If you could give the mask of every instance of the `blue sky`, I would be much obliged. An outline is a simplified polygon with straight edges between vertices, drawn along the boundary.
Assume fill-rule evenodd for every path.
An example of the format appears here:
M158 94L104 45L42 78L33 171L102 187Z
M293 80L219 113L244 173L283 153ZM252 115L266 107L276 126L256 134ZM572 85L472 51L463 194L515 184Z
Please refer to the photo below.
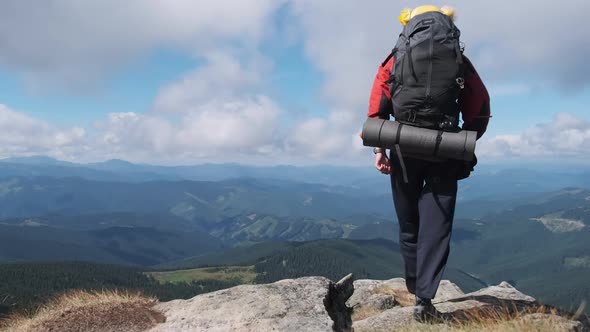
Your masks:
M30 115L58 125L76 125L82 123L88 123L102 119L110 112L145 112L149 110L154 97L157 93L160 86L174 81L187 71L198 65L198 61L184 55L166 50L156 50L150 55L131 64L101 82L99 86L87 91L70 91L59 88L55 90L31 90L23 81L16 72L7 68L2 68L0 79L0 96L2 103Z
M192 1L131 1L122 9L115 0L78 2L54 1L50 4L14 0L0 3L0 94L0 157L44 154L61 159L84 162L116 158L161 164L184 164L208 162L239 162L259 164L370 164L371 155L356 136L365 117L370 88L379 62L386 56L400 29L396 14L403 8L420 4L412 1L388 1L350 2L298 0ZM517 4L501 1L490 4L449 2L457 10L457 22L467 46L466 52L478 69L492 96L492 119L487 133L478 145L478 154L484 162L546 161L559 160L590 165L590 121L587 58L590 48L579 44L590 36L589 30L576 26L581 36L570 37L573 21L590 6L581 0L568 8L531 8L532 0ZM521 30L511 31L512 22L523 22ZM535 14L522 18L521 11L532 9ZM568 21L560 25L547 24L567 17ZM501 9L510 5L512 12Z

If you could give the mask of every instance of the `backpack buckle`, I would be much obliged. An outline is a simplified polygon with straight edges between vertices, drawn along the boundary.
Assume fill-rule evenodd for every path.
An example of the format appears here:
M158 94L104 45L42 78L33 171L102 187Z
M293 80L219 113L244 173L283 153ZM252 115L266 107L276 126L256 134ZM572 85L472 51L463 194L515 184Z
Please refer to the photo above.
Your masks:
M459 85L460 89L464 89L465 85L465 81L464 78L460 77L459 76L456 80L457 84Z
M417 114L416 110L410 110L409 112L407 121L410 122L415 122L416 120Z

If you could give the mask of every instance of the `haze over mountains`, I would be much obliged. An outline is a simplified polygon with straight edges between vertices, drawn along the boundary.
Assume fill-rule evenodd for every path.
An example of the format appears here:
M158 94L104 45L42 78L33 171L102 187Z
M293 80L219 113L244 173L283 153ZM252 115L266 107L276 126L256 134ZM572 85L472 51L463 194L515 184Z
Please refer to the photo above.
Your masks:
M402 273L400 258L396 249L397 231L388 178L377 173L372 167L292 166L261 167L233 164L169 167L131 164L122 160L91 164L75 164L42 157L4 159L0 164L0 261L52 261L75 260L161 268L191 268L205 265L252 264L268 277L263 282L285 277L337 272L337 266L322 270L323 264L311 260L339 262L361 274L378 277ZM488 169L482 167L460 185L461 191L452 239L453 243L449 272L464 289L473 289L482 285L509 280L526 292L548 302L570 307L590 296L590 240L590 173L584 169L565 172L518 169ZM231 260L238 252L248 254L242 261ZM355 241L369 241L362 245Z
M182 180L201 181L216 181L235 178L248 178L282 180L357 188L369 193L389 193L390 189L383 176L373 170L370 157L365 167L336 166L332 165L299 167L286 165L274 166L254 166L231 163L225 164L205 164L189 166L158 166L142 164L135 164L121 160L111 160L103 162L83 164L66 162L42 156L11 158L0 160L0 178L24 176L44 176L60 178L69 177L77 177L89 180L108 181L140 182L161 180L178 181ZM587 167L573 166L567 171L556 167L533 165L529 167L501 167L485 165L478 165L473 177L462 181L462 199L489 198L495 195L517 194L529 192L546 192L572 186L590 187L590 172Z

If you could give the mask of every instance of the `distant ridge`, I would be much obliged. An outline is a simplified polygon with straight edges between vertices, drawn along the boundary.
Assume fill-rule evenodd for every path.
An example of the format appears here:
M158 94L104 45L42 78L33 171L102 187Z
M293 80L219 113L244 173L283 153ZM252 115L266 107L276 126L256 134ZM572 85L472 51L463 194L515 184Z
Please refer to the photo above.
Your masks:
M7 163L14 163L30 165L47 165L70 166L76 166L81 164L73 163L56 159L46 156L40 155L35 156L21 157L15 157L0 159L0 162Z

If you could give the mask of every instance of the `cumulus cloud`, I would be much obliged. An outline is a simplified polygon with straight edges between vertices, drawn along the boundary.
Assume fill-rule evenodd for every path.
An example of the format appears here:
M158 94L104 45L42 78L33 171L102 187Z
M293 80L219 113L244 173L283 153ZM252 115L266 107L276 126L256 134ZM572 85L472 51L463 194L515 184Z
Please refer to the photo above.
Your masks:
M138 162L177 163L212 161L221 162L260 162L282 149L276 122L281 112L279 106L266 96L257 96L229 101L214 101L201 105L192 112L185 113L177 120L159 114L117 113L110 113L106 119L96 122L92 128L87 129L79 127L59 128L46 122L13 110L0 104L0 158L20 156L45 155L69 161L97 161L114 158L124 159Z
M246 158L256 159L275 151L279 145L277 138L276 123L281 110L271 99L265 96L257 96L226 101L216 100L204 104L194 105L192 109L182 114L177 121L159 114L116 113L110 114L107 120L96 123L97 135L94 143L99 154L104 156L145 161L161 160L190 161L201 161L205 160L224 161Z
M396 15L403 7L421 5L417 0L407 2L384 0L357 2L298 0L230 0L208 1L172 0L130 0L123 3L113 0L66 1L5 0L0 5L0 64L16 69L33 85L55 86L57 81L70 87L89 84L158 48L173 47L197 56L229 42L252 50L264 37L274 33L273 15L287 2L296 19L293 23L302 31L307 54L314 64L326 74L325 94L347 106L357 105L364 100L371 75L379 62L392 47L400 28ZM584 16L590 8L590 3L583 0L570 0L566 7L555 2L541 4L531 0L517 2L502 0L487 3L451 0L433 2L438 5L449 4L457 8L458 21L470 55L487 78L501 80L513 79L519 81L531 75L545 78L562 87L569 88L587 84L590 70L585 61L590 55L590 45L584 41L590 39L590 23Z
M456 1L434 1L435 6L448 4L456 8L458 19L457 23L462 31L462 37L467 46L466 53L472 60L489 88L492 97L518 96L557 86L565 90L577 90L589 83L590 67L584 64L590 53L590 47L581 41L590 38L590 30L583 27L590 24L583 16L590 7L590 2L578 0L568 4L566 10L556 3L542 4L528 0L516 3L502 0L488 3ZM306 56L324 75L323 96L328 100L332 110L325 115L309 119L299 125L293 133L290 147L297 147L314 155L319 155L336 150L352 152L359 150L358 141L349 139L356 133L366 111L371 85L378 66L391 50L401 29L397 16L401 8L418 6L424 4L417 1L401 2L381 0L366 2L356 2L299 0L290 2L291 9L300 22ZM340 113L343 108L359 116L350 116L334 125L334 115Z
M465 40L475 60L487 77L496 80L522 79L527 78L547 80L551 83L564 89L576 89L588 85L590 70L584 63L590 54L590 46L581 40L587 40L590 36L590 23L585 18L585 12L590 9L590 3L582 0L569 1L565 4L554 2L541 3L529 0L516 2L504 0L486 3L453 1L459 10L460 19L458 23L462 27Z
M7 0L0 3L0 64L17 69L31 85L43 87L61 85L71 88L92 84L126 64L160 47L173 47L198 56L203 52L230 41L247 49L252 48L267 33L269 18L283 2L275 0L231 0L209 1L174 0L167 1L153 0L129 0L124 2L112 0L70 1L66 0L35 1L30 0Z
M227 100L256 91L256 87L260 82L260 74L257 70L250 68L246 68L239 62L237 58L229 54L220 51L217 51L206 54L207 64L187 74L179 80L161 88L156 98L154 105L153 110L157 112L166 112L171 113L192 111L194 107L199 105L212 99Z
M585 158L590 154L590 121L568 113L557 113L551 122L540 124L519 134L505 135L499 135L483 141L478 149L478 153L485 157L500 159L529 157L536 158L556 157L557 158L572 158L576 159Z
M201 105L193 111L180 114L180 118L175 120L160 113L140 114L136 113L113 113L90 129L78 127L59 128L46 122L13 110L0 104L0 158L16 156L46 155L65 160L76 161L97 161L112 158L120 158L138 162L172 163L229 162L268 164L296 164L335 163L358 164L366 162L370 155L358 136L361 128L356 125L356 112L344 109L332 112L327 118L315 117L296 124L292 127L281 127L279 123L283 112L278 105L266 96L255 96L224 102L216 101ZM530 160L556 158L561 160L582 161L590 152L590 120L567 113L558 113L550 123L542 123L519 134L503 135L482 139L478 144L478 155L482 161L517 159L526 158Z
M358 135L362 129L358 125L362 123L362 119L355 111L348 109L339 109L331 112L326 118L320 117L313 117L303 121L295 126L289 133L285 143L286 151L291 154L316 160L326 160L330 159L340 161L345 160L349 162L353 159L361 156L363 151L362 141Z
M467 46L466 53L475 63L483 77L489 82L510 83L541 79L565 89L579 88L590 83L590 67L586 65L586 60L590 55L590 44L583 42L590 38L590 21L585 19L585 14L590 8L590 2L579 0L570 1L565 8L560 4L555 2L540 4L536 1L529 0L516 2L504 0L485 3L458 1L434 1L435 5L449 4L457 9L457 23L462 31L462 37ZM301 27L305 32L304 42L309 59L327 76L324 90L330 98L348 105L360 105L366 102L368 88L378 65L393 47L401 28L396 16L402 8L422 5L419 1L400 2L384 0L365 2L355 2L299 0L291 2L294 12L300 17Z
M76 87L94 83L111 73L159 48L174 48L199 59L203 65L186 74L177 81L162 87L155 98L150 113L112 113L91 128L60 128L7 109L21 126L22 133L35 132L44 139L15 138L16 154L39 153L100 159L115 157L139 161L186 160L239 160L265 158L278 151L291 160L356 160L366 150L357 136L366 113L370 89L377 67L392 47L401 28L396 18L400 8L422 4L416 1L402 2L378 0L368 2L295 0L224 0L213 2L181 0L130 0L123 3L112 0L78 2L55 0L38 3L31 0L8 0L0 3L0 66L16 69L31 85ZM590 49L584 42L590 35L584 15L590 3L580 0L571 1L565 10L554 4L539 5L529 0L516 3L502 0L491 3L453 1L447 3L456 7L468 54L475 63L494 97L527 94L539 87L530 83L543 81L542 90L555 85L567 89L587 85L590 67L585 65ZM323 75L322 96L328 107L324 114L304 117L285 126L285 113L268 93L265 79L271 64L262 54L260 44L270 35L277 40L273 16L284 3L291 26L282 32L303 45L307 58ZM576 127L561 113L552 124L544 124L520 134L499 136L481 144L488 155L540 155L544 153L573 155L581 152L580 137L587 146L587 130ZM556 130L546 138L538 132ZM541 150L541 144L549 147L547 151ZM447 2L435 1L438 6Z
M108 120L96 124L100 134L98 143L107 155L133 155L138 159L150 159L150 155L181 160L234 160L240 158L256 159L281 149L279 126L279 116L283 113L278 104L260 90L260 61L245 61L227 52L216 50L205 54L206 63L174 82L162 87L156 97L151 111L144 114L132 113L118 113L110 114Z
M40 154L49 154L57 157L70 159L80 155L86 148L85 140L87 136L86 130L80 127L62 128L58 128L38 119L23 114L13 110L4 105L0 104L0 156L4 157L21 156Z

